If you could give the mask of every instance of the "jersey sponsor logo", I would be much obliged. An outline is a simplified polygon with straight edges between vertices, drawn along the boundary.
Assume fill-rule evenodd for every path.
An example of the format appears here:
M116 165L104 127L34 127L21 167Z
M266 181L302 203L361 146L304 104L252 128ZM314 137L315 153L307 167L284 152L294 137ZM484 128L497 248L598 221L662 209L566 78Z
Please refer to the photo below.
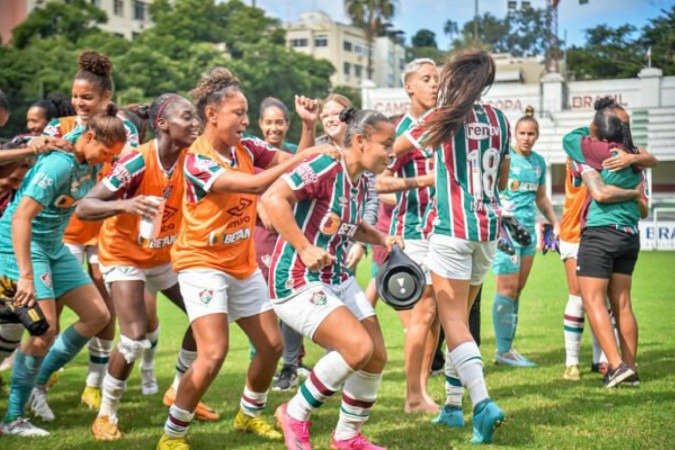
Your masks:
M199 291L198 295L201 302L205 304L209 304L212 300L213 299L214 291L210 289L203 289Z
M251 235L251 228L244 228L231 233L226 233L212 232L209 236L209 241L208 239L209 246L224 245L230 245L242 240L249 239Z
M339 229L341 224L341 219L335 212L331 212L325 216L322 220L319 228L322 233L329 235L333 235L337 233Z
M215 161L209 158L201 158L197 156L195 159L194 164L195 168L199 171L203 171L207 172L216 170L220 168L219 164Z
M57 208L62 208L66 209L69 208L74 207L77 202L74 198L68 195L64 194L59 196L54 200L54 206Z
M251 221L251 217L249 216L244 216L240 218L232 221L227 224L226 229L238 228L245 224L249 224Z
M313 293L309 300L309 302L315 305L316 306L322 306L326 305L327 301L327 296L325 292L323 291L318 291L314 293Z
M538 183L521 182L516 179L509 179L508 187L510 191L538 191Z
M247 198L240 198L239 203L238 205L234 207L227 210L228 213L234 216L235 216L239 217L243 215L247 208L253 204L253 201Z
M43 189L47 189L52 186L54 185L54 179L53 179L46 174L42 173L37 173L35 177L32 181L32 184L36 185L41 188Z
M39 277L41 281L48 289L52 289L53 284L52 281L52 275L50 272L46 272L42 274Z
M499 127L493 126L488 124L477 122L473 122L466 125L466 133L468 138L472 140L482 140L487 139L491 137L500 135L500 131Z
M132 178L132 174L128 171L125 165L121 164L116 164L113 170L112 177L118 179L118 186L122 186L127 184L131 182Z
M151 240L147 240L141 237L139 232L137 239L137 241L142 247L150 249L158 249L170 246L174 243L177 238L177 234L172 234L168 236L159 237Z
M318 183L318 176L314 170L309 163L306 162L299 165L295 170L298 176L300 177L304 184L314 183Z
M168 205L165 204L163 213L162 222L166 222L172 218L178 211L178 208L172 207Z

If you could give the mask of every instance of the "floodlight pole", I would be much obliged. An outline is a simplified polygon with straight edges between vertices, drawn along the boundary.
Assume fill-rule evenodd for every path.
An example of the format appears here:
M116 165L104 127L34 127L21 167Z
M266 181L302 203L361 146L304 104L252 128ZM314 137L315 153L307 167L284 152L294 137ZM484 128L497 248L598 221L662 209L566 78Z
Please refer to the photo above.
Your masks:
M474 39L477 43L479 34L478 31L479 9L479 0L474 1L475 5L474 26Z

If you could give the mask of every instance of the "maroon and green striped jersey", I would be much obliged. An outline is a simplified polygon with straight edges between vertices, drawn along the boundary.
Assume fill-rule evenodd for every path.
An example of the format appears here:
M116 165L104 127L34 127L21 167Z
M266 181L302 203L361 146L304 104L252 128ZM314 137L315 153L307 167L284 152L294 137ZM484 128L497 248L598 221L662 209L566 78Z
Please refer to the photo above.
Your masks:
M336 262L318 271L310 271L302 262L297 251L281 236L276 243L270 267L269 289L271 299L280 299L289 297L309 283L316 282L338 285L354 274L346 268L347 249L364 215L368 184L368 177L362 174L355 183L350 180L343 162L338 162L325 155L316 155L311 157L283 177L294 192L298 201L294 207L293 214L298 225L311 244L327 251L336 258Z
M498 228L501 211L499 201L497 182L502 162L509 155L510 129L508 121L500 110L489 105L475 104L464 123L454 135L452 139L435 148L436 198L434 209L432 233L472 241L492 241L498 239ZM406 134L411 142L419 149L424 147L424 141L428 133L423 122L434 114L433 109L420 119L420 125L411 129Z
M389 234L402 236L404 240L417 240L425 238L425 219L428 215L431 201L435 194L433 186L424 188L404 190L396 193L397 203L393 213ZM396 158L389 168L397 178L413 178L426 175L433 171L433 152L430 148L416 149ZM408 113L399 122L396 129L396 136L398 137L417 125L418 121Z

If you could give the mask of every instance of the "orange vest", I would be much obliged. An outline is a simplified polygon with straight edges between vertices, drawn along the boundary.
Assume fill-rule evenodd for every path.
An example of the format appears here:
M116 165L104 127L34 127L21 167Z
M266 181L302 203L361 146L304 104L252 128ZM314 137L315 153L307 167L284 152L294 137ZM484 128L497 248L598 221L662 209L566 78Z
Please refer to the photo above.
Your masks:
M187 269L206 268L225 272L238 279L244 279L250 276L257 268L253 236L255 224L257 196L252 194L230 193L221 193L210 190L201 198L190 198L188 184L183 199L183 216L178 237L170 252L175 272ZM240 144L233 149L239 166L234 168L224 161L202 135L190 147L188 154L202 155L209 158L226 170L254 174L254 162L246 149Z
M564 241L572 243L576 243L580 242L581 226L581 214L588 192L586 185L582 183L578 186L574 186L570 159L566 161L565 186L565 198L560 226L560 238Z
M170 249L177 236L182 216L181 207L184 185L183 167L187 149L182 151L170 175L166 173L160 163L155 139L132 151L142 155L145 167L140 184L133 195L156 196L165 198L164 210L161 230L157 238L149 241L140 237L139 230L141 216L122 213L104 220L98 240L99 249L98 253L100 263L106 266L121 265L129 265L143 269L149 269L170 262Z

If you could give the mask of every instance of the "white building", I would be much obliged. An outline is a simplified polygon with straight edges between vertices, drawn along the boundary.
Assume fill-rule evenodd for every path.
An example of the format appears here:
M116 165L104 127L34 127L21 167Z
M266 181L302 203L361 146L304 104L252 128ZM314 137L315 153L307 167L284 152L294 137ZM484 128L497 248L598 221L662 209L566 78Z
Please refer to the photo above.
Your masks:
M301 13L297 21L283 24L287 34L286 37L289 47L317 58L324 58L331 62L336 69L336 73L330 79L332 86L346 86L356 88L360 87L362 81L368 79L368 55L370 48L365 33L362 29L333 21L329 15L321 11L310 11ZM396 79L400 77L401 69L401 61L404 57L404 48L390 37L381 37L375 39L373 53L373 77L378 87L391 87L401 85Z

